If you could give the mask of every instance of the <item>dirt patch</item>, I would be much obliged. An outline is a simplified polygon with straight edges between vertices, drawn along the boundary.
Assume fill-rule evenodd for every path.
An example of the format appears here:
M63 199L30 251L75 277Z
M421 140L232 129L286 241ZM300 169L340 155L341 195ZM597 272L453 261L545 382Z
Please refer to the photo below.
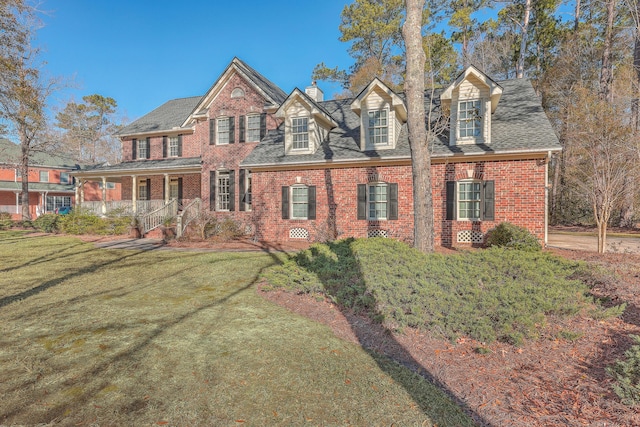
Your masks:
M438 338L432 334L407 328L403 333L391 332L380 325L341 309L331 302L306 295L299 295L283 292L259 292L266 298L295 312L330 326L337 336L384 354L431 378L463 404L480 425L503 426L534 426L589 425L624 426L640 425L640 413L621 404L611 389L612 381L604 369L618 358L631 346L630 334L640 334L640 273L637 266L640 262L640 255L618 254L600 254L589 252L554 249L554 253L567 258L586 261L595 267L606 267L612 274L593 288L595 297L606 298L611 304L628 303L627 309L621 318L601 321L581 316L570 321L552 320L538 341L528 342L521 348L499 343L487 345L466 338L453 343Z
M550 226L549 229L550 232L568 232L591 233L597 235L597 228L594 226L570 225L560 225L556 226ZM640 236L640 228L607 227L607 233L628 234L634 234Z

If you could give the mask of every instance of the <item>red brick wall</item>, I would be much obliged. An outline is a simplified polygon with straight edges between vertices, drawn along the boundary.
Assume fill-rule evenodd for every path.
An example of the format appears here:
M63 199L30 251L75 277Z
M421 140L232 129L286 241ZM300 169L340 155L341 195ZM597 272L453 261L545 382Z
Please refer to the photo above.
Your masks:
M40 182L40 171L48 171L48 180L47 182L56 184L60 183L60 172L70 172L70 170L66 170L43 168L29 168L29 182L34 182L32 183ZM0 169L0 181L15 181L16 177L15 173L16 167L2 166ZM18 178L19 183L22 178Z
M96 181L89 181L84 183L83 187L84 189L84 201L102 201L102 188L100 188L100 182ZM119 183L115 183L115 189L107 189L106 194L106 201L116 201L121 200L121 193L122 185Z
M385 230L390 237L409 242L413 240L413 213L411 168L407 166L355 168L253 173L254 210L251 214L251 219L257 229L258 239L281 241L289 240L289 230L300 226L309 232L311 240L321 240L332 237L366 237L369 231L377 229ZM524 160L490 162L439 164L432 166L435 237L436 244L457 245L457 232L465 230L475 230L485 233L499 223L507 221L527 228L540 239L544 239L545 179L545 167L543 161ZM495 181L495 221L446 221L446 181L468 178L468 170L476 179ZM357 219L357 184L367 183L372 175L377 175L379 180L390 183L398 183L398 220L374 221ZM281 187L296 184L316 185L316 220L286 220L281 218ZM330 209L335 211L334 220L330 214Z

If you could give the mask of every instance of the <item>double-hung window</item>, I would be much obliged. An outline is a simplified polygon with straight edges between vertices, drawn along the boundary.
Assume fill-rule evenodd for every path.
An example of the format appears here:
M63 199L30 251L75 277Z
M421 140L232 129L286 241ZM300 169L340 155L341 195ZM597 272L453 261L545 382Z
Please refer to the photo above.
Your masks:
M169 137L168 146L169 144L169 157L178 157L179 155L179 137L177 136L171 136L173 137Z
M247 123L246 127L247 139L246 137L247 142L258 142L260 139L261 119L260 115L249 115L246 117Z
M49 171L40 171L39 174L39 181L42 182L49 182Z
M312 220L316 219L316 186L307 186L297 184L299 185L287 186L282 186L282 218L285 219L308 220Z
M149 198L148 185L147 180L140 180L138 184L138 199L141 200L149 200Z
M225 211L230 210L230 175L228 171L224 172L218 172L217 181L217 210Z
M480 100L473 100L471 101L463 101L459 102L458 115L458 130L460 138L473 138L481 136L482 124L481 105Z
M304 186L291 186L291 192L292 210L291 219L307 219L308 211L308 187Z
M374 145L387 145L389 141L388 138L388 112L385 108L381 110L368 111L369 121L368 126L369 142Z
M458 220L479 220L481 217L481 181L460 181L458 184Z
M70 178L69 173L65 172L61 172L60 175L60 183L63 184L69 184L70 182Z
M141 139L137 140L137 158L140 159L147 159L149 158L148 145L148 141L145 137L144 139Z
M298 118L292 118L292 125L291 129L292 139L292 148L295 150L309 149L308 117L300 117Z
M229 118L226 117L222 118L217 118L217 143L220 145L225 145L230 143L230 123Z
M387 219L387 205L388 201L387 194L387 184L382 183L368 185L368 219L373 220Z
M475 221L491 221L495 220L495 182L492 180L481 181L483 180L464 179L459 181L446 181L446 220Z
M357 187L357 218L363 220L394 220L398 219L398 183L375 182L367 184L359 184Z

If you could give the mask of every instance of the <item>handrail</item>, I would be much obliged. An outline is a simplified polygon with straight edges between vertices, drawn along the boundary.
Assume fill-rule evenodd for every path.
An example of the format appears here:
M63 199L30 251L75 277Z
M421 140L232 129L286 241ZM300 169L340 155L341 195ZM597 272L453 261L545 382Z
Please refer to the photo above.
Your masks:
M201 208L201 198L195 198L183 208L182 212L177 216L177 228L176 233L178 238L182 236L188 225L191 222L199 216Z
M176 216L177 212L177 206L178 204L176 199L173 199L165 205L157 209L139 217L140 232L143 236L150 231L158 227L164 223L166 219Z

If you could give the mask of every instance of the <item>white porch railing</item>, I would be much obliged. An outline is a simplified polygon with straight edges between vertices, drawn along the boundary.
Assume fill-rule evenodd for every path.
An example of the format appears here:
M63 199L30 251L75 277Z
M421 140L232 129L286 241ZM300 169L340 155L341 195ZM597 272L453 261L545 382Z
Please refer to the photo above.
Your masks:
M140 231L143 237L147 233L163 224L168 218L176 217L178 204L176 199L172 199L171 201L159 208L145 214L138 214L138 219Z
M182 211L177 217L177 226L176 233L177 237L181 237L189 224L192 221L198 217L200 213L201 207L201 199L198 198L194 199L184 207Z
M116 214L120 216L133 216L133 201L105 201L106 214ZM165 205L165 200L144 200L136 202L136 216L140 216L159 209ZM102 215L102 201L86 201L81 203L81 208L90 212L96 215Z

